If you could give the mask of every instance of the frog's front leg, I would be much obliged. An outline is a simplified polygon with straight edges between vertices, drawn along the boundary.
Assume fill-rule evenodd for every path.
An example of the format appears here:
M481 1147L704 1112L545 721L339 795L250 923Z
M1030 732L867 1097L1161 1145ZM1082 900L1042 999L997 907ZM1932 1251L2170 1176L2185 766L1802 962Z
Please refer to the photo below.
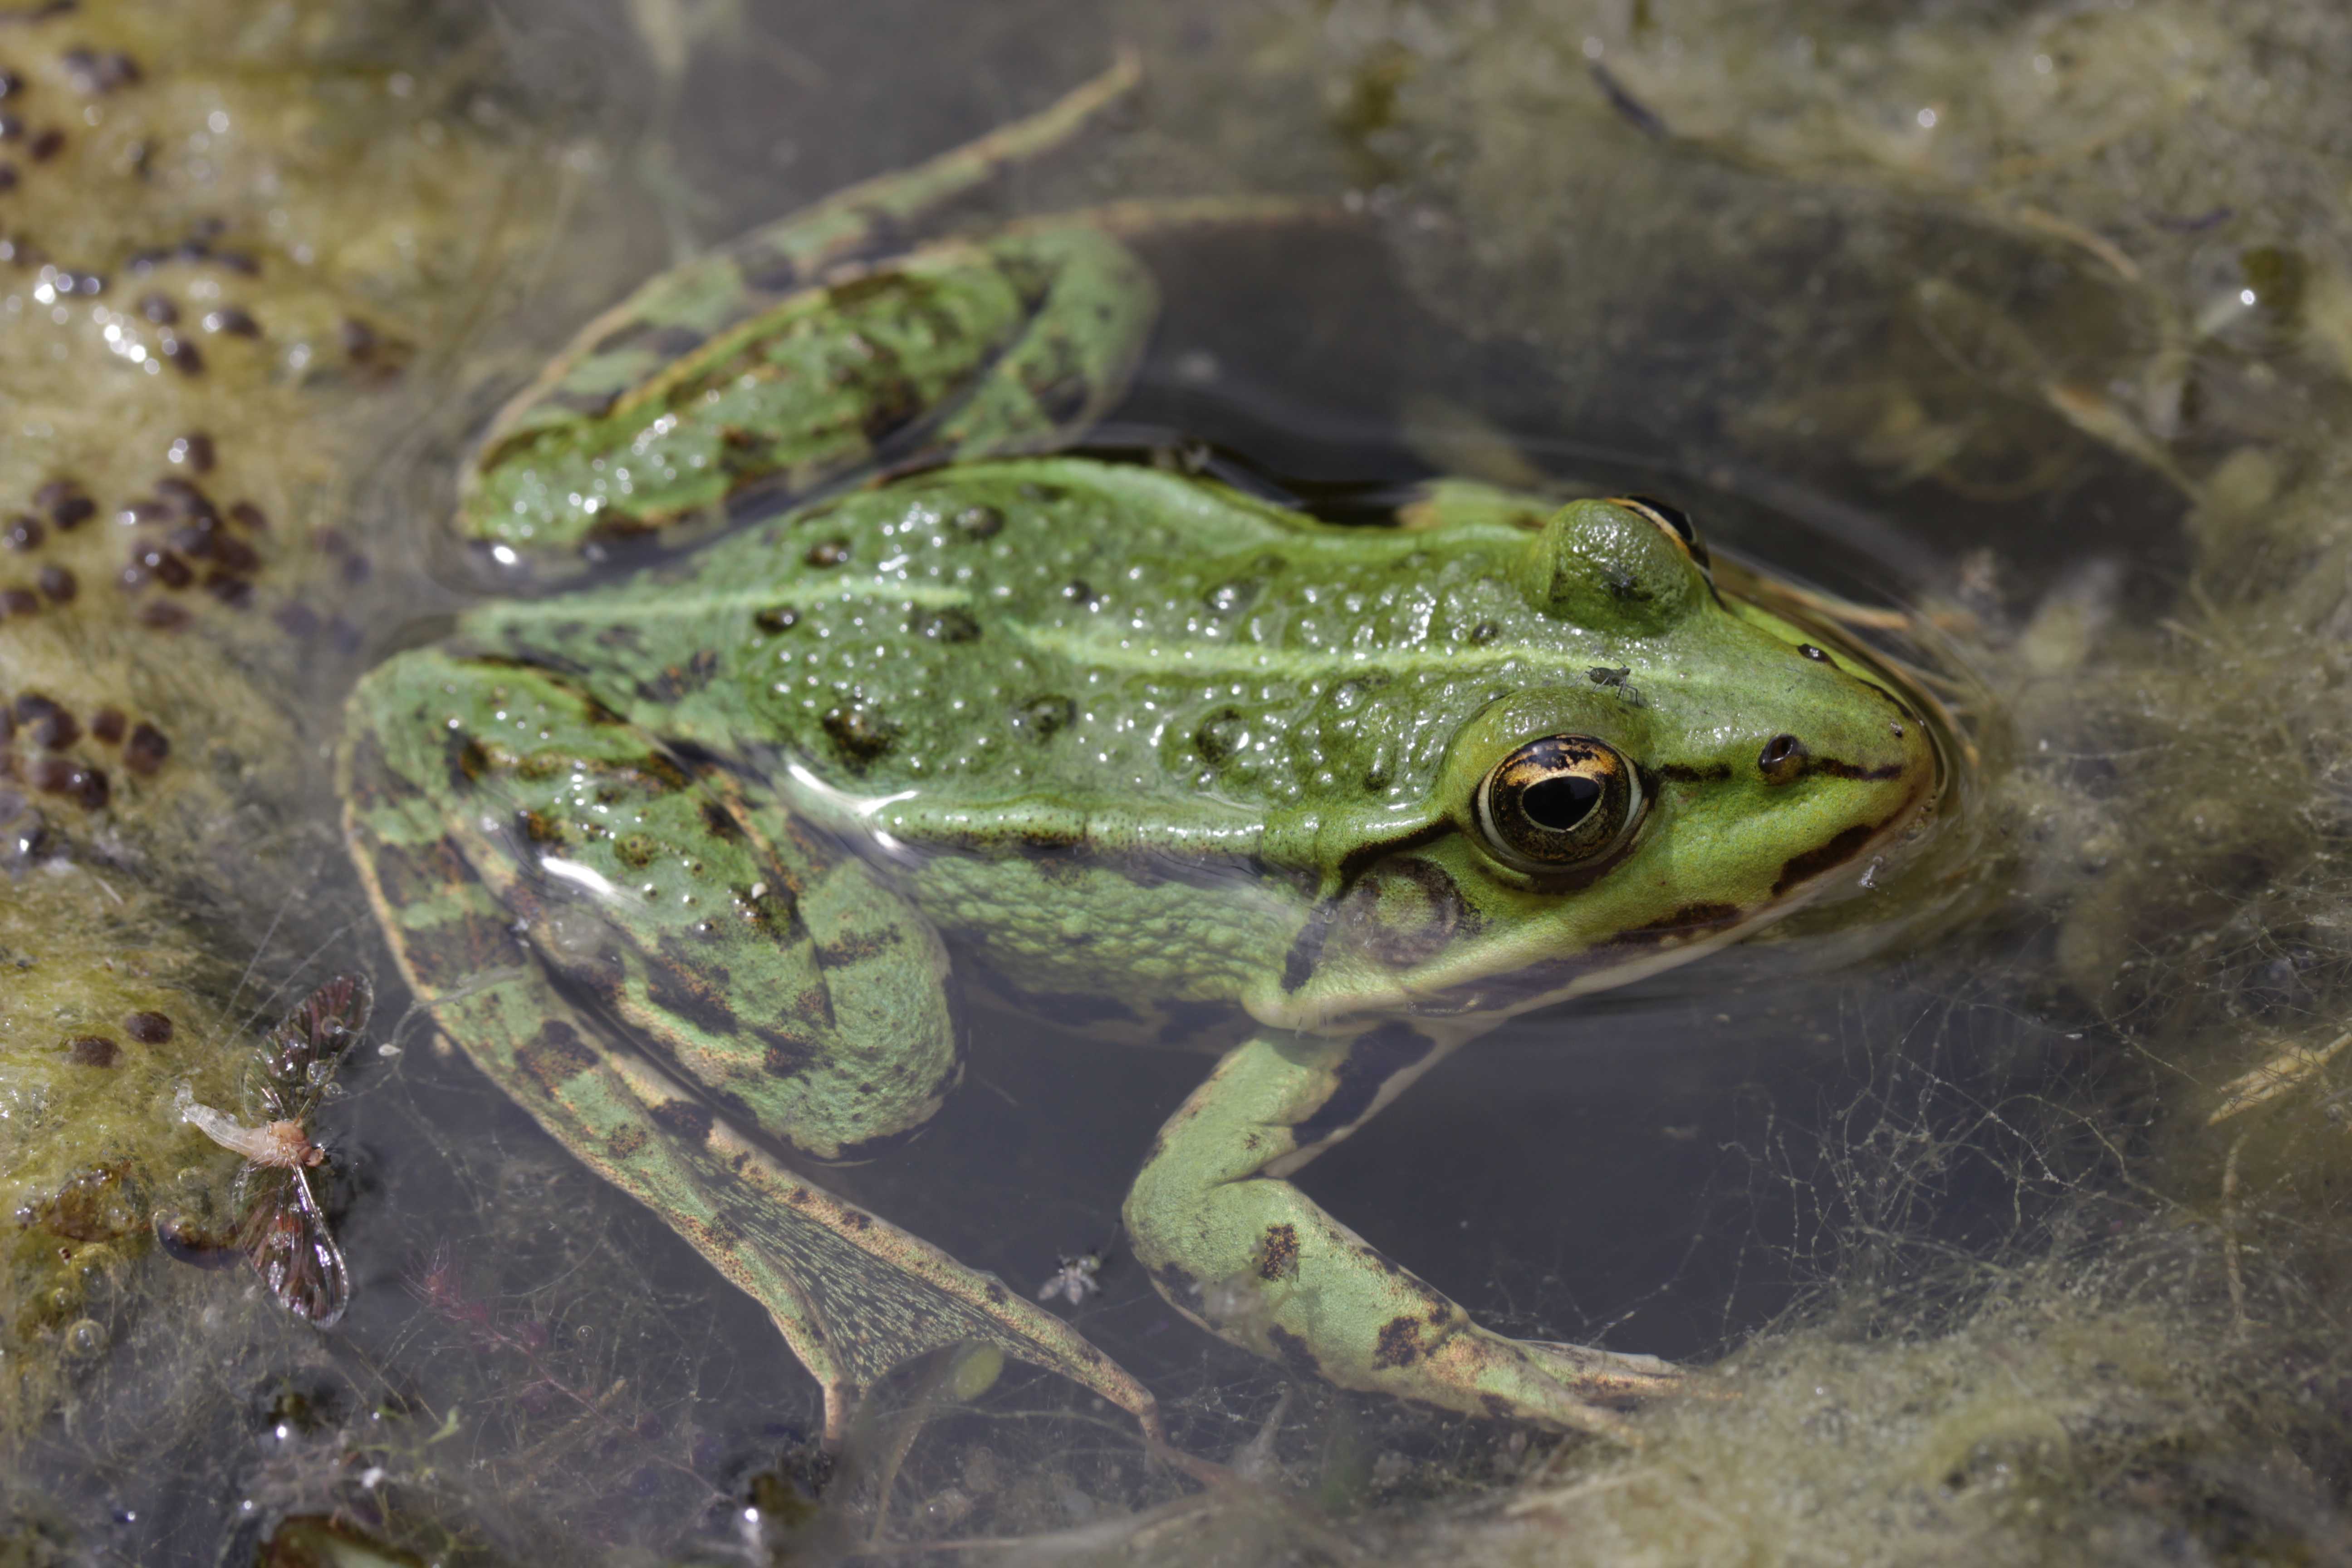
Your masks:
M1441 1027L1397 1022L1344 1039L1268 1032L1234 1049L1165 1125L1127 1201L1125 1219L1136 1254L1172 1305L1219 1335L1309 1375L1354 1389L1386 1393L1470 1414L1526 1420L1591 1433L1622 1436L1622 1422L1591 1401L1620 1402L1674 1387L1677 1372L1658 1359L1503 1338L1479 1326L1453 1300L1389 1259L1309 1199L1286 1178L1351 1131L1451 1048Z

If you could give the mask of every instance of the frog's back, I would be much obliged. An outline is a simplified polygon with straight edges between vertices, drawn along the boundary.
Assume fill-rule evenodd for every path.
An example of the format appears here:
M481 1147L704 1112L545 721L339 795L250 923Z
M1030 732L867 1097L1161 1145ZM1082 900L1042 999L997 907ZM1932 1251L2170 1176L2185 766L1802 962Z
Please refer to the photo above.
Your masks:
M1433 549L1407 532L1331 527L1196 480L1138 468L1047 458L962 466L800 510L624 585L542 602L485 607L467 626L478 645L570 670L616 711L654 732L730 756L775 748L824 787L863 798L936 791L974 824L1011 802L1048 803L1101 823L1173 795L1193 802L1194 826L1211 830L1221 801L1241 824L1328 795L1356 801L1425 784L1465 706L1480 700L1527 610L1504 579L1502 561L1526 537L1497 527L1489 547Z

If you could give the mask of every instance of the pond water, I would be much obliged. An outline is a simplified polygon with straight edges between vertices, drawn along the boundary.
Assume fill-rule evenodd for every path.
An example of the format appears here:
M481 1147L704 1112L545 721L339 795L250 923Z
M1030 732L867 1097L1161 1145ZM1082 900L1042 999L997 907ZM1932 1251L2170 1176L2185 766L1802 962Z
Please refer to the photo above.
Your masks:
M1846 7L1632 0L1141 5L509 0L494 6L71 0L0 9L0 1147L15 1215L0 1348L0 1562L169 1563L1402 1561L2333 1562L2351 1542L2352 1372L2342 1313L2352 752L2343 698L2352 638L2339 426L2352 411L2351 139L2335 86L2352 65L2352 21L2293 3ZM1016 1016L971 992L963 1084L914 1142L816 1180L1029 1298L1081 1255L1102 1266L1049 1308L1157 1396L1171 1447L1224 1468L1204 1483L1079 1384L971 1348L937 1350L881 1381L843 1441L765 1311L655 1215L596 1176L437 1032L405 987L344 850L333 761L344 700L366 669L438 639L497 583L447 532L466 453L534 370L634 284L776 216L1013 121L1130 58L1142 87L1081 137L974 193L950 228L1150 197L1276 195L1294 212L1143 242L1162 306L1132 384L1082 443L1115 463L1195 471L1371 530L1440 475L1561 499L1638 491L1686 510L1717 552L1842 602L1853 637L1908 661L1948 718L1952 791L1927 843L1860 895L1683 967L1515 1019L1446 1061L1299 1177L1314 1200L1495 1329L1712 1369L1601 1440L1341 1392L1205 1333L1158 1292L1119 1226L1138 1163L1213 1058L1114 1043L1083 1009ZM225 1225L238 1163L173 1116L181 1094L243 1111L261 1035L335 973L373 976L377 1012L308 1127L331 1157L310 1173L353 1282L348 1312L323 1331L281 1309L232 1252L194 1268L154 1228Z

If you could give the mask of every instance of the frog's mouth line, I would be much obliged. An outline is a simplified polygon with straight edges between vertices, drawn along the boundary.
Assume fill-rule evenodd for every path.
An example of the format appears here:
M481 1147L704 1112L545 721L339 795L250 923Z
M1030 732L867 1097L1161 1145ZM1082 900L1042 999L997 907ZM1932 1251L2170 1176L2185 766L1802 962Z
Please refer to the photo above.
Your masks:
M1927 786L1843 853L1783 894L1747 910L1733 910L1673 926L1624 931L1588 950L1459 981L1420 984L1404 976L1386 990L1304 1005L1263 1021L1273 1026L1321 1034L1350 1034L1384 1018L1451 1019L1466 1038L1522 1014L1639 981L1735 943L1828 894L1858 866L1868 866L1938 808L1946 794L1941 768Z

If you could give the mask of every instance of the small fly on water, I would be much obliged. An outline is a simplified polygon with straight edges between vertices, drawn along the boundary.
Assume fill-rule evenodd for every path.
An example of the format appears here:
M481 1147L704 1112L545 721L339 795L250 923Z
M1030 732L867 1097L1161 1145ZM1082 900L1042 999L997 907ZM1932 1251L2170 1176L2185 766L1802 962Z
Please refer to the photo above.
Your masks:
M341 1058L362 1035L373 1003L371 982L362 974L341 974L326 982L301 1002L263 1039L248 1080L261 1124L249 1127L221 1111L195 1101L187 1085L181 1085L176 1103L179 1117L247 1160L235 1186L236 1226L232 1245L244 1254L280 1306L321 1328L332 1326L347 1307L352 1289L346 1264L319 1199L312 1175L327 1160L326 1151L310 1137L310 1122ZM207 1245L177 1229L163 1237L173 1252L202 1250Z

